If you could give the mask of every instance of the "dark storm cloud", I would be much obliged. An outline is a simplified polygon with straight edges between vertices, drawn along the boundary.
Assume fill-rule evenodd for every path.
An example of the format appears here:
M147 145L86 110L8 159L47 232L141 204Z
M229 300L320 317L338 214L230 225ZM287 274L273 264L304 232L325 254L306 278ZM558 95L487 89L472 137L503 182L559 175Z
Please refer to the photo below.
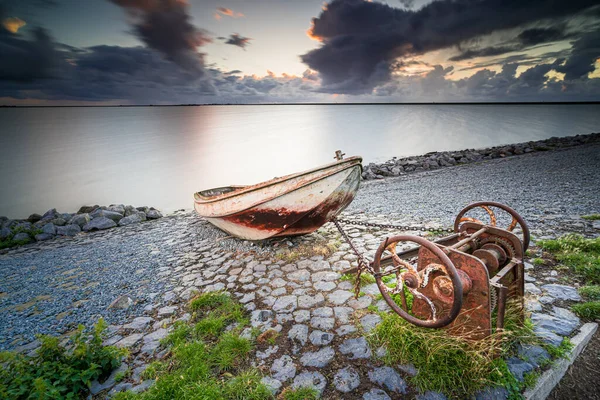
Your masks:
M587 34L574 42L571 50L571 54L565 64L557 69L560 72L565 73L565 80L572 80L586 77L588 73L593 72L595 68L595 62L600 56L600 31L596 31Z
M158 51L166 56L170 60L200 76L204 71L204 63L203 54L198 52L197 48L211 41L207 32L194 26L191 22L191 18L188 12L188 6L186 2L179 0L109 0L127 10L134 20L133 24L134 32L138 38L150 48Z
M229 36L229 38L224 42L227 44L233 45L239 47L243 49L250 44L250 42L251 38L245 37L240 35L236 33L234 33Z
M61 59L50 36L47 31L42 28L34 28L32 35L31 40L19 34L12 33L0 24L0 81L9 81L30 82L38 79L51 78L56 75L56 70L61 63ZM0 20L4 19L5 14L0 3Z
M523 1L519 0L437 0L416 11L391 7L385 4L360 0L333 0L314 21L309 35L323 42L322 46L301 56L302 61L312 69L319 72L323 82L322 91L345 93L369 93L374 86L390 81L390 66L395 59L450 47L502 30L527 26L539 21L559 20L597 5L597 0L548 1L544 0ZM528 33L525 40L535 36Z

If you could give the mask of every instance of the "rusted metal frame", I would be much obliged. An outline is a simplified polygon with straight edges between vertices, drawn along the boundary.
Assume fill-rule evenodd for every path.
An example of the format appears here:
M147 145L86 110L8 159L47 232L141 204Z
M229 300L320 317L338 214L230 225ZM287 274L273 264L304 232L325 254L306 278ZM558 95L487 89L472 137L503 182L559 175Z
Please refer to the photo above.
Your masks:
M395 254L402 259L406 259L411 258L417 255L421 247L421 246L414 247ZM459 237L459 233L457 233L436 240L432 242L432 243L444 246L447 246L447 243L452 241ZM390 255L381 259L380 266L384 267L389 265L393 263L393 257Z
M485 227L482 228L470 235L466 238L448 247L445 251L448 252L450 248L451 249L458 249L466 244L470 243L471 242L486 232L487 232L487 227L483 226Z
M494 286L495 285L501 285L500 281L513 270L513 268L517 265L518 261L516 260L511 260L508 264L499 271L494 277L490 279L490 284Z
M495 286L498 288L497 319L496 327L498 330L504 328L504 322L506 306L508 287L502 285L498 285L500 286ZM493 286L491 286L490 289L493 290Z

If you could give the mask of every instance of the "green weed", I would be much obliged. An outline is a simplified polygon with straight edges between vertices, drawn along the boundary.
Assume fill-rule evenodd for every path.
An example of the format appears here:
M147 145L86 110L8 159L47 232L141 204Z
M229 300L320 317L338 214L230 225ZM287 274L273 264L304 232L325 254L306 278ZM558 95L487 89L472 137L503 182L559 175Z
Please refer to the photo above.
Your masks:
M571 307L574 312L579 316L586 319L593 320L600 319L600 301L593 301L577 304L576 304Z
M595 284L600 283L600 238L591 239L587 239L580 235L574 234L569 234L555 240L549 240L539 241L537 244L544 249L554 254L556 259L568 267L588 282Z
M37 350L35 355L30 357L12 352L0 352L0 397L15 399L49 399L82 398L88 391L92 381L105 377L116 367L120 364L122 358L127 354L126 350L118 349L112 346L102 346L103 334L108 325L101 318L91 332L85 331L83 325L70 337L68 345L63 347L60 343L59 338L50 336L38 336L41 345Z
M303 387L295 389L287 389L282 392L280 398L284 400L315 400L319 399L319 392L317 389L310 387Z
M593 220L600 220L600 214L592 214L590 215L585 215L580 217L587 220L595 221Z
M580 288L579 289L579 293L584 297L587 299L592 300L600 300L600 285L592 285L588 286L584 286Z

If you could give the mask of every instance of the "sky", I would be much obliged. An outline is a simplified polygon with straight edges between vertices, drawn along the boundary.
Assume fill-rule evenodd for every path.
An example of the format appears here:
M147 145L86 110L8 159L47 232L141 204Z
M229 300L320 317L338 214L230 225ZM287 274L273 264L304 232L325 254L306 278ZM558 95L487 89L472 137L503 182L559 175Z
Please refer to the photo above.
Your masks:
M249 103L364 102L461 102L600 101L600 4L595 0L330 0L71 0L0 0L0 105L233 104Z

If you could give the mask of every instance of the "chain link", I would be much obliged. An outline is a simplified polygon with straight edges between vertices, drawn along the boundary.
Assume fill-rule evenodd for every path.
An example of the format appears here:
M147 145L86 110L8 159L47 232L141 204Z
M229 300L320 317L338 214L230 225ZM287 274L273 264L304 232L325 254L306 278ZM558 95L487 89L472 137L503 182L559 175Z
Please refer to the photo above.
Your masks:
M368 222L356 221L335 218L332 222L337 221L344 224L352 225L356 225L368 227L381 228L396 229L406 231L425 231L434 233L438 232L442 232L453 233L455 229L451 228L429 228L422 226L395 225L391 224L381 224Z
M453 228L428 228L421 226L405 226L389 224L381 224L365 222L357 222L343 219L333 218L331 221L336 227L346 242L357 257L358 265L356 279L354 287L355 297L358 298L360 291L360 278L362 273L366 271L372 275L376 275L369 262L367 262L363 256L354 245L351 239L343 229L341 225L342 223L350 225L357 225L369 227L382 228L397 229L407 231L414 231L443 232L454 232Z

